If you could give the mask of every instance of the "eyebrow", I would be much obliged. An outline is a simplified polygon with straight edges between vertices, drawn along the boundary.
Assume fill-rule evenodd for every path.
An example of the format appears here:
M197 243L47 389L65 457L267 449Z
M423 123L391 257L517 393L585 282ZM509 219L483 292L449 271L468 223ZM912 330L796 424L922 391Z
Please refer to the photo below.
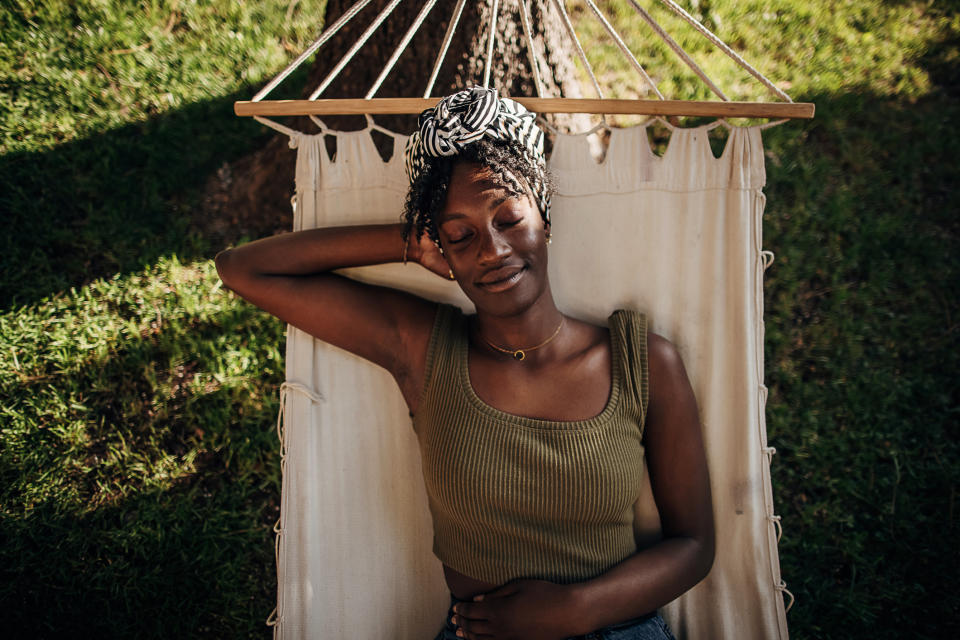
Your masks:
M441 214L440 224L457 219L467 218L466 214L455 212ZM489 206L487 210L491 210L495 209L512 197L516 197L508 195L508 196L499 197L494 199Z

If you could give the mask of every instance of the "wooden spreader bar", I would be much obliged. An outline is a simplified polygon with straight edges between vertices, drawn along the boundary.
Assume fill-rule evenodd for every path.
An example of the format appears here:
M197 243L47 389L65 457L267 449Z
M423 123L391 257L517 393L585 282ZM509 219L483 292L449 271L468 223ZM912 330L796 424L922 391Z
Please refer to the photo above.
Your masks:
M602 99L510 97L536 113L570 113L631 114L661 116L697 116L727 118L743 117L785 119L809 119L814 117L815 105L810 103L664 100ZM233 106L237 116L284 116L378 114L418 114L425 109L435 106L440 98L394 98L236 101Z

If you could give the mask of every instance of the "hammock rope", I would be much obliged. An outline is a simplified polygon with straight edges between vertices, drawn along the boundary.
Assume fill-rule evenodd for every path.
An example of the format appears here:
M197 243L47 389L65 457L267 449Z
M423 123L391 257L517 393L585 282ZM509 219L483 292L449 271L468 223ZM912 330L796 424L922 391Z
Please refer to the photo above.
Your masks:
M696 63L690 56L656 21L647 11L634 0L628 0L634 8L655 32L687 65L697 76L701 78L714 93L724 101L730 100Z
M779 97L784 100L793 103L791 98L745 60L711 31L672 0L661 0L661 2L686 21L715 45ZM632 5L636 8L637 4L631 0Z
M560 0L553 0L553 4L560 14L562 21L567 32L585 69L588 73L599 98L603 99L603 93L583 49L563 4Z
M544 88L538 64L536 58L536 53L532 36L531 20L526 2L524 0L520 0L519 4L521 19L521 24L527 44L527 49L529 61L534 78L536 91L538 97L544 97Z
M392 0L380 13L337 64L328 74L318 87L309 95L309 100L316 100L363 46L367 41L379 28L402 0Z
M284 513L289 513L287 503L289 492L286 485L289 477L287 473L287 444L283 427L283 420L285 413L285 407L288 393L292 390L304 395L313 403L318 403L324 401L323 395L305 385L288 379L280 385L279 394L279 407L276 428L280 445L281 487L281 514L273 526L275 554L278 582L286 572L285 561L286 555L282 553L283 534L282 521ZM266 619L266 626L276 627L283 621L282 601L278 599L277 604Z
M543 113L627 113L657 115L681 115L722 117L813 118L814 104L797 103L689 13L672 0L660 0L665 7L688 23L784 102L732 102L683 49L636 0L628 0L631 6L654 31L718 97L720 101L684 101L666 100L623 39L593 0L584 0L592 13L615 42L627 61L653 90L658 100L611 101L604 99L593 69L588 60L562 0L551 0L598 95L600 100L572 102L564 97L544 98L544 87L536 55L529 9L525 0L519 0L520 17L538 97L555 103L538 108ZM365 113L419 113L425 106L414 100L373 98L435 5L437 0L427 1L364 99L317 100L402 1L391 0L305 101L263 101L269 93L364 9L372 0L358 0L328 28L301 54L248 101L235 102L236 115L258 116ZM461 17L466 0L458 0L423 96L429 98ZM500 0L489 0L491 8L483 84L489 88ZM283 130L258 118L259 122L279 131ZM541 0L546 7L549 0Z
M436 0L427 0L414 22L405 34L372 86L365 96L365 99L371 99L380 87L383 82L418 30L430 12L436 4Z
M596 5L593 0L585 0L589 7L608 33L614 40L618 47L644 81L654 92L658 99L663 100L664 97L656 85L630 50L620 35Z
M785 614L789 612L795 602L795 598L793 594L788 590L785 582L781 580L776 586L775 588L779 591L789 596L789 603L785 607Z
M484 88L489 88L493 54L493 49L495 38L497 14L498 14L499 0L492 0L492 6L488 39L488 44L483 84Z
M253 96L251 102L257 102L261 100L285 79L354 17L360 11L372 0L359 0L327 29L323 31L319 38L313 43L263 88Z
M454 10L454 14L450 21L439 53L437 57L428 82L423 98L429 98L435 83L440 68L445 58L452 40L453 35L462 13L465 4L465 0L459 0Z

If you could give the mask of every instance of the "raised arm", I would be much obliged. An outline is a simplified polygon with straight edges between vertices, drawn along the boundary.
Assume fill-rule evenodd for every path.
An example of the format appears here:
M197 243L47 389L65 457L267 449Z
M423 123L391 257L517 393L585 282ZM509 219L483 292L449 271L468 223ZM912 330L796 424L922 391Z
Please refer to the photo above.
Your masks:
M335 269L401 261L403 254L400 225L373 225L369 226L321 228L273 236L220 252L215 259L218 272L225 286L258 307L320 339L349 351L384 367L394 375L412 411L422 386L426 347L435 313L435 304L402 291L360 283L331 272ZM447 274L447 268L443 259L428 240L411 241L408 247L408 260L420 263L438 274Z

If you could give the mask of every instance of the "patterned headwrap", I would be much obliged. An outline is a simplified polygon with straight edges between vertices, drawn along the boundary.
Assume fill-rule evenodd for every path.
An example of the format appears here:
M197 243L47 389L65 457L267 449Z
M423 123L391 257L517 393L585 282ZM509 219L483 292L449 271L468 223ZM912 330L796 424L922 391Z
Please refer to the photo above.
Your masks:
M469 144L487 136L493 139L511 141L518 145L527 161L534 165L545 166L543 147L543 132L535 123L536 115L510 98L498 98L497 90L474 86L444 98L433 108L423 111L419 117L418 129L409 137L405 151L405 162L408 178L412 184L426 168L426 157L455 156ZM545 220L549 221L550 196L545 181L529 185L536 198L538 207Z

